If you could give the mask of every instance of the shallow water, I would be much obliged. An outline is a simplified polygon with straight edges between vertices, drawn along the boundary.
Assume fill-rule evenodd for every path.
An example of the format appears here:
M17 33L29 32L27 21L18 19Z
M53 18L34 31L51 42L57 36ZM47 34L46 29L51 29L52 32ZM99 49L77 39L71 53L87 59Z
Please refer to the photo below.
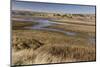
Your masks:
M47 28L45 27L51 26L57 24L61 25L59 23L50 21L48 20L42 19L38 19L40 20L34 20L38 22L38 23L39 24L32 27L28 27L32 29L33 29L46 30L59 32L69 35L76 35L76 33L74 32L65 31L58 29L51 28L53 29L49 28Z
M92 45L94 45L96 42L96 38L94 37L90 37L89 40Z

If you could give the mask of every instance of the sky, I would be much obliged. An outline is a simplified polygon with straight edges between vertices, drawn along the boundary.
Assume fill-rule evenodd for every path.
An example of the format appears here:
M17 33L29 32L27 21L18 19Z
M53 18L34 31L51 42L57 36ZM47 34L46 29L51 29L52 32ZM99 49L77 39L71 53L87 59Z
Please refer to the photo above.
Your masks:
M48 3L34 2L20 1L18 1L12 0L12 10L22 10L26 11L24 10L29 11L41 12L45 12L56 13L64 13L77 14L95 14L95 6L89 6L83 5L79 5L65 4L59 4L55 3L57 4L53 3Z

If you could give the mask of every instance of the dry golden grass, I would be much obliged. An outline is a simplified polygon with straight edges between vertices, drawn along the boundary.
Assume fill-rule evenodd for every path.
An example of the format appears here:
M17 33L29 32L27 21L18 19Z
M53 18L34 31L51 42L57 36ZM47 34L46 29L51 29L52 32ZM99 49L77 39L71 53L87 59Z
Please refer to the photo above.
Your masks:
M12 46L14 50L19 50L28 49L33 48L31 49L36 49L42 45L44 44L42 43L40 43L40 42L36 40L31 38L23 37L19 36L21 37L15 36L13 36L13 45Z
M52 45L46 45L42 47L41 47L35 52L37 53L36 56L37 54L35 61L36 64L53 63L66 62L84 61L94 61L95 59L95 50L93 49L86 48L86 47L72 46L68 44L63 44L65 45L61 44L54 44Z
M16 51L12 50L12 65L25 65L34 63L34 60L36 56L34 53L34 50L32 49L22 49L24 50Z
M80 37L74 37L68 36L62 33L54 32L50 31L34 30L13 30L13 37L12 41L13 39L12 50L12 65L19 65L36 64L52 63L67 62L84 61L94 61L96 57L95 56L95 45L91 45L91 43L87 42L89 41L85 39Z

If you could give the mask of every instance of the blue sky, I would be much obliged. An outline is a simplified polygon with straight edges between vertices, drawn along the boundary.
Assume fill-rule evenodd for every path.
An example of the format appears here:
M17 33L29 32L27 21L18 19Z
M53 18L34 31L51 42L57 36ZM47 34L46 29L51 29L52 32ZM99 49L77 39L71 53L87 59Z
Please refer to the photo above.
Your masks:
M25 10L30 11L43 12L48 12L52 13L50 12L57 13L66 13L79 14L95 14L95 6L88 6L84 5L86 6L78 5L64 4L60 4L48 3L34 2L24 2L12 0L12 10Z

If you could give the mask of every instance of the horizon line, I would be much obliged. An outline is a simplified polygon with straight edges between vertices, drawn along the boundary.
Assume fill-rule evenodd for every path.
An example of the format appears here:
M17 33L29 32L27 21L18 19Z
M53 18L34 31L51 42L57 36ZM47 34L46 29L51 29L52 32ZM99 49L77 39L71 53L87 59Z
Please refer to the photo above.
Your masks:
M38 11L28 10L24 10L14 9L10 9L13 11L26 11L33 12L37 12L41 13L39 12L44 13L53 13L58 14L56 13L61 14L93 14L93 15L97 13L69 13L65 12L67 13L63 12L52 12L42 11Z

